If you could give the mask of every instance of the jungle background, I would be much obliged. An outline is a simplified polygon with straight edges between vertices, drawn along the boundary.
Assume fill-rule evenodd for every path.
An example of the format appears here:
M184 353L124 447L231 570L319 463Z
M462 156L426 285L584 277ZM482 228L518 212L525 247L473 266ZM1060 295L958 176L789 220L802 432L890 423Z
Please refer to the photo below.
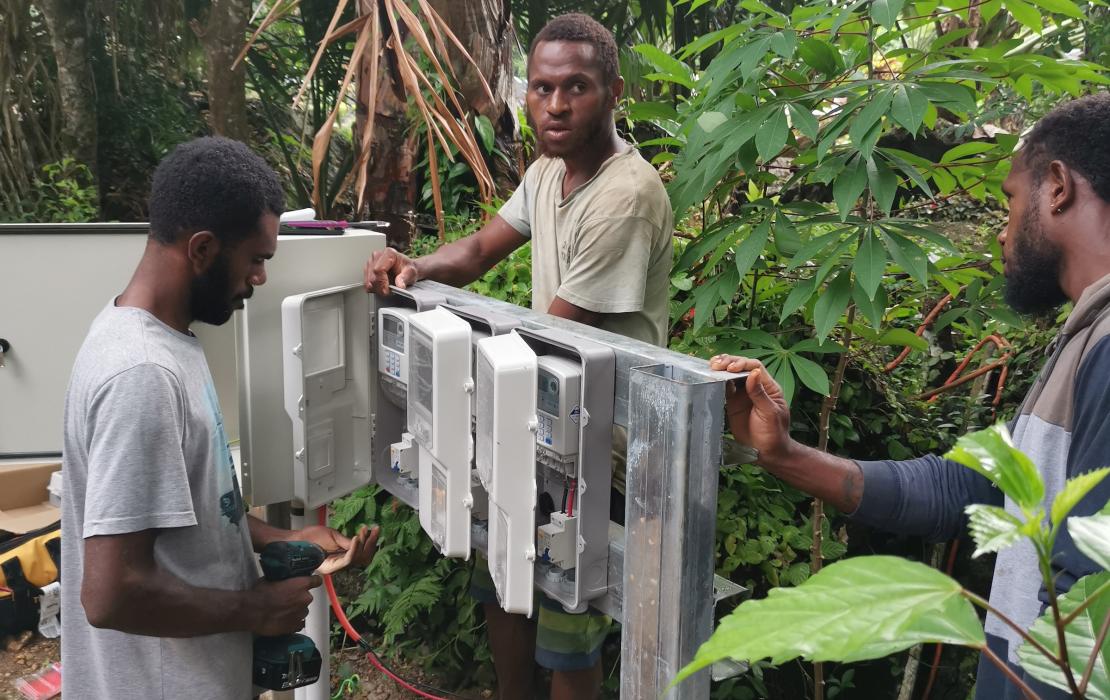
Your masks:
M243 140L264 156L284 180L289 209L313 206L325 218L387 220L391 244L419 255L476 230L510 192L535 153L523 106L526 49L540 26L563 11L583 11L615 34L627 89L617 114L618 131L658 167L674 204L676 256L671 283L671 348L704 357L724 351L759 356L790 394L797 438L863 460L947 450L958 435L1012 415L1063 316L1023 319L1004 306L997 234L1006 221L1001 184L1020 133L1059 102L1104 87L1110 51L1110 11L1105 3L1067 0L690 0L588 1L492 0L0 0L0 222L144 221L149 180L157 161L179 143L211 132ZM351 615L386 660L413 678L464 697L490 697L494 682L481 611L468 595L470 564L438 557L413 512L372 487L335 503L331 522L340 529L381 523L384 544L371 568L339 582ZM716 571L762 595L771 587L798 585L821 563L858 553L892 553L931 562L985 596L993 562L958 542L939 545L861 528L749 465L725 465L720 476ZM863 664L762 666L714 685L713 698L966 698L973 686L976 657L966 651L928 647ZM479 293L528 305L531 256L526 245L472 286ZM336 696L387 697L375 671L351 650L332 678ZM618 696L619 632L605 646L606 695Z

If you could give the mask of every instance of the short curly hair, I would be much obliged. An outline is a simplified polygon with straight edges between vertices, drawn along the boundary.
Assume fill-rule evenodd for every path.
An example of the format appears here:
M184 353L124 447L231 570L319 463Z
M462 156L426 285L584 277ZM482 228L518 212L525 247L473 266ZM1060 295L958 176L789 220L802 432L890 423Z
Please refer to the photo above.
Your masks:
M149 202L150 237L164 244L173 244L182 236L205 230L212 231L222 243L233 246L253 234L263 213L281 214L284 208L284 194L278 177L265 161L240 142L221 137L203 137L179 145L161 161L154 172Z
M606 85L611 85L619 76L619 63L617 47L612 33L593 18L581 13L569 13L557 17L548 22L533 38L528 54L529 62L540 42L559 41L590 43L595 49L598 65Z
M1084 177L1103 201L1110 202L1110 92L1101 92L1076 99L1058 106L1042 118L1028 134L1020 151L1021 162L1031 170L1034 180L1038 185L1048 164L1054 160L1059 160Z

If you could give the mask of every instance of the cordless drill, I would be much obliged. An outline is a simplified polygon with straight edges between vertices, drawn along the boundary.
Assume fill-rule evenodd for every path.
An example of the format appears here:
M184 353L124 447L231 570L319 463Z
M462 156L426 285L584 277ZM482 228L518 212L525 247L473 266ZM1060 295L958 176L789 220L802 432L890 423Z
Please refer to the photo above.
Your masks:
M260 688L272 690L287 690L312 684L319 679L322 663L322 657L312 640L304 634L293 634L255 638L253 649L253 684ZM300 576L310 576L320 565L327 556L321 547L307 541L278 541L266 545L261 552L260 561L265 578L270 581L279 581Z

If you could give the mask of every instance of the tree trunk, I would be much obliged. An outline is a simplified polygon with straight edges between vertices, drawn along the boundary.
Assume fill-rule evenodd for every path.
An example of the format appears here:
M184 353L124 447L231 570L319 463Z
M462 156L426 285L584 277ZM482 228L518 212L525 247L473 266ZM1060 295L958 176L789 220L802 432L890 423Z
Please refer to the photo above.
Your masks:
M468 50L479 70L462 56L453 45L449 45L450 61L460 81L459 87L467 104L477 112L489 118L495 129L497 146L508 158L494 160L493 176L500 192L517 186L522 174L516 169L520 147L516 117L512 65L512 54L516 39L508 0L429 0L432 6ZM482 85L483 76L493 95L492 103Z
M82 0L41 0L40 5L49 30L58 71L58 88L63 116L62 138L65 152L73 153L76 160L88 167L98 187L98 140L96 99L89 43L86 3Z
M359 141L365 123L372 89L376 97L375 119L371 150L370 170L364 195L369 217L390 222L389 245L406 250L414 233L414 208L418 192L415 168L421 144L413 136L409 119L408 101L390 49L382 51L378 75L369 75L369 57L364 57L360 78L355 142ZM489 100L478 78L479 73L452 47L449 58L460 80L459 88L467 105L490 118L498 138L498 146L515 163L515 109L512 98L512 47L515 40L507 2L500 0L432 0L432 5L471 54L490 86L495 101ZM495 178L507 186L515 185L520 176L513 170L495 173ZM359 0L359 15L381 10L378 0ZM382 45L401 39L389 36L389 23L382 18Z
M246 41L247 24L251 10L251 0L211 0L204 28L193 27L201 41L207 61L208 95L209 101L209 124L213 133L246 142L250 134L247 118L245 94L245 63L241 63L232 71L232 65Z
M403 250L408 248L414 232L414 207L416 199L416 185L414 171L416 144L411 131L407 108L407 99L392 51L387 46L389 42L403 40L392 36L389 24L382 13L381 21L382 35L378 75L370 74L370 54L363 56L359 76L354 144L359 144L364 130L372 94L375 102L375 116L368 175L363 200L369 218L388 222L387 239L390 246ZM359 16L381 11L378 0L358 0Z

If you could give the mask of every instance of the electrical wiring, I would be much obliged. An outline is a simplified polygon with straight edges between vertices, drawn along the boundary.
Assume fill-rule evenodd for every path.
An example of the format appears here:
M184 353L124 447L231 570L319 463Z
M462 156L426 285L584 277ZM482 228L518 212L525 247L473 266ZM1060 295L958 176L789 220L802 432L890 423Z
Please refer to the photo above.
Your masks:
M367 658L374 667L402 687L420 697L430 700L447 700L446 695L463 700L471 700L464 696L420 683L413 684L408 682L392 671L384 664L372 648L353 627L342 608L331 575L323 575L324 584L333 614L349 638L356 643L367 654ZM326 506L321 506L318 511L319 524L326 525ZM424 688L442 695L431 695L420 688Z

